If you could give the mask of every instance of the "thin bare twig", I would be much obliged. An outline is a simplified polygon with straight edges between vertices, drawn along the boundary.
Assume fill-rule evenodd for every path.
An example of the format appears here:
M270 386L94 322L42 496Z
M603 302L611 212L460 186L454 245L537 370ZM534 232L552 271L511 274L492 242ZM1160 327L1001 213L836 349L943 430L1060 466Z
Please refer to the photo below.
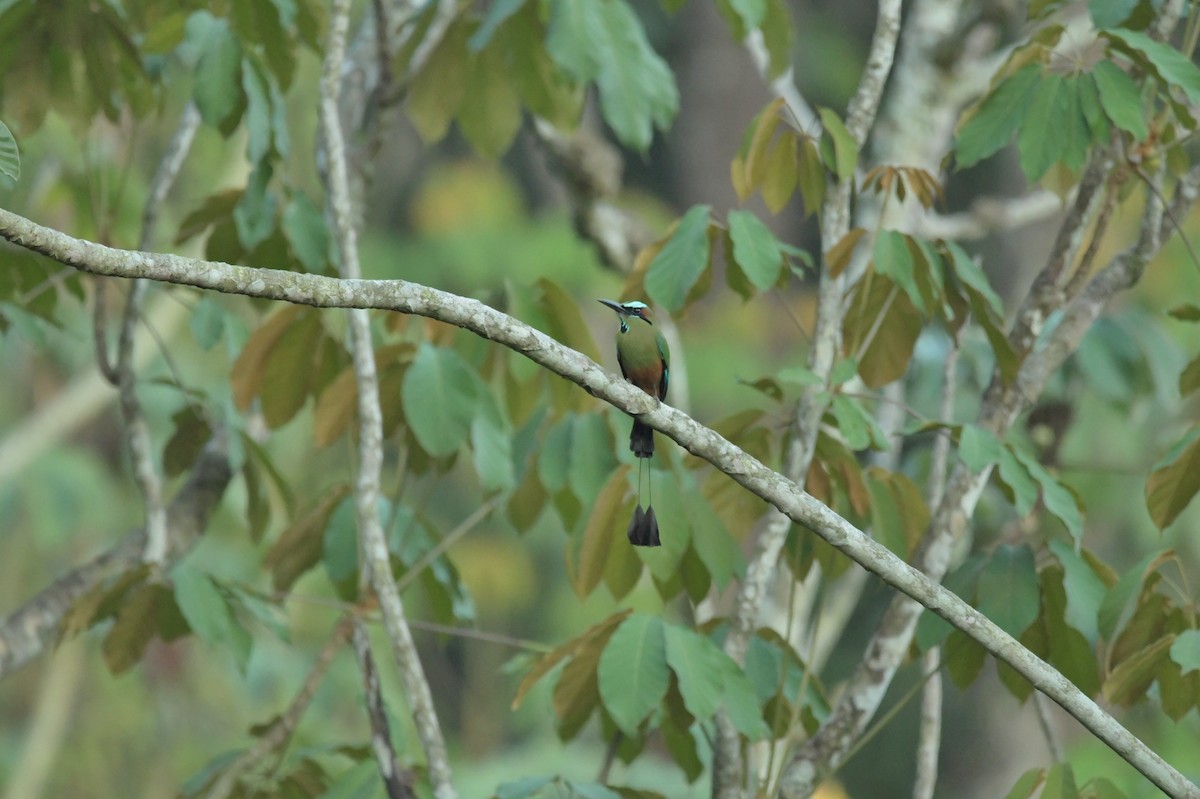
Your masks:
M269 756L283 749L291 739L303 715L310 705L336 654L347 641L353 626L353 616L347 614L340 619L329 638L318 654L307 676L286 710L274 720L251 748L245 751L223 770L206 795L206 799L225 799L232 793L240 778Z
M364 684L364 694L372 735L372 746L389 799L413 799L413 773L399 768L391 738L390 725L387 718L378 671L371 652L369 638L361 619L356 618L353 625L352 643Z
M919 731L916 755L916 777L914 782L913 799L932 799L937 779L942 720L942 677L939 668L941 656L939 647L933 647L925 653L921 663L929 676L923 688Z
M115 373L106 356L106 348L102 340L97 341L98 367L111 382L115 375L135 481L141 491L146 521L146 539L145 562L162 567L168 547L167 518L162 496L162 478L155 460L149 427L137 395L135 370L133 366L134 336L148 285L145 280L133 280L130 286L118 339ZM142 216L142 228L139 239L139 249L148 250L153 242L158 213L186 158L201 119L194 104L188 103L150 185ZM104 336L102 321L104 304L98 287L96 310L96 335Z
M443 738L431 694L391 570L387 544L378 511L382 462L382 419L369 316L365 308L349 311L349 338L358 390L359 460L354 492L360 545L379 602L389 640L406 689L418 735L426 754L430 779L436 799L457 799ZM335 0L331 13L328 44L321 78L320 121L327 162L325 173L331 226L338 248L342 278L353 282L361 278L344 140L339 111L339 99L350 9L350 0Z
M942 676L938 668L941 658L940 647L932 647L923 658L924 668L930 675L923 691L916 757L917 766L913 792L914 799L932 799L937 780L942 721ZM951 443L950 430L942 429L937 432L933 447L928 484L927 505L935 509L941 502L945 489ZM944 364L939 416L940 422L952 422L957 384L956 374L960 351L958 337L952 339Z
M401 593L432 563L463 536L491 513L499 503L501 495L497 494L481 505L409 568L397 583L397 591Z

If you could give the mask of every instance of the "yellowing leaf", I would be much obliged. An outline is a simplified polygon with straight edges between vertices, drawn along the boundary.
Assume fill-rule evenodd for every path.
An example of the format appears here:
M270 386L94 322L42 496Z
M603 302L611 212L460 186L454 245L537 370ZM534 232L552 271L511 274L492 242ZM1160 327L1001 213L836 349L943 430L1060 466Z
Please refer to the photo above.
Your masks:
M235 404L242 410L246 410L254 398L259 394L264 378L266 364L280 338L295 320L307 311L302 306L287 306L271 317L251 335L234 365L230 376Z
M831 277L837 277L849 264L851 255L855 247L866 233L865 229L856 227L849 231L825 253L824 258L826 269Z
M513 77L500 42L494 42L477 56L457 118L463 134L479 154L488 158L496 158L508 149L521 124L521 110Z
M624 517L631 508L624 500L628 489L627 483L629 467L624 465L616 469L597 496L583 536L580 552L579 566L575 576L574 587L581 599L589 596L602 580L610 554L615 549L629 546L622 535L627 521Z
M462 104L471 71L469 67L470 55L467 49L467 26L461 18L447 29L442 39L431 53L420 71L412 78L406 102L407 112L416 129L426 143L436 142L444 136Z
M1161 662L1169 658L1170 650L1176 639L1175 635L1166 635L1123 661L1116 667L1103 683L1102 694L1106 701L1119 705L1129 705L1141 698L1153 681Z
M1162 465L1151 473L1146 485L1146 501L1151 517L1160 530L1170 525L1188 505L1200 489L1200 430L1194 430L1175 446Z

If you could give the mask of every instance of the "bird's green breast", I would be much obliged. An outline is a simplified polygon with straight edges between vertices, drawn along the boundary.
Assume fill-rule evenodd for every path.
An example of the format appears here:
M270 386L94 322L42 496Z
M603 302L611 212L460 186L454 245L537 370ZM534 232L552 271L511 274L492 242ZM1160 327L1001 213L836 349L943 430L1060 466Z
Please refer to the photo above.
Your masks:
M627 321L627 329L617 333L617 349L622 371L629 380L645 391L661 398L665 396L668 377L669 349L663 336L649 323L636 317Z

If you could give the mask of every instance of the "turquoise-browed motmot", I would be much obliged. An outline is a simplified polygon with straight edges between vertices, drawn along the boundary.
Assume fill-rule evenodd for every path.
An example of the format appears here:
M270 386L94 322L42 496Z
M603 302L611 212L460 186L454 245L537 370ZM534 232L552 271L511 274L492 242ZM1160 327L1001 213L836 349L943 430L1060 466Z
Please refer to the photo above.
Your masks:
M669 383L669 349L664 337L654 326L646 304L638 301L619 303L608 300L598 300L617 313L620 325L616 338L617 357L623 376L643 391L660 400L665 399ZM628 529L629 540L636 546L660 546L659 532L651 501L644 512L640 500L642 460L654 456L654 431L635 417L630 436L630 449L639 460L639 495L637 507Z

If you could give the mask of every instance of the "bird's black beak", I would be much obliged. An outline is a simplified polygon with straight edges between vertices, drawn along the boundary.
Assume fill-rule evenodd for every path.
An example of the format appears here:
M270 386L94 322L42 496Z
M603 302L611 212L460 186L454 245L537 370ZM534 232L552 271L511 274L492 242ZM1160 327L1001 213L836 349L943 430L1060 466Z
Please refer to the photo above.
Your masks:
M625 314L626 312L621 304L610 300L600 299L597 301L607 306L619 314Z

